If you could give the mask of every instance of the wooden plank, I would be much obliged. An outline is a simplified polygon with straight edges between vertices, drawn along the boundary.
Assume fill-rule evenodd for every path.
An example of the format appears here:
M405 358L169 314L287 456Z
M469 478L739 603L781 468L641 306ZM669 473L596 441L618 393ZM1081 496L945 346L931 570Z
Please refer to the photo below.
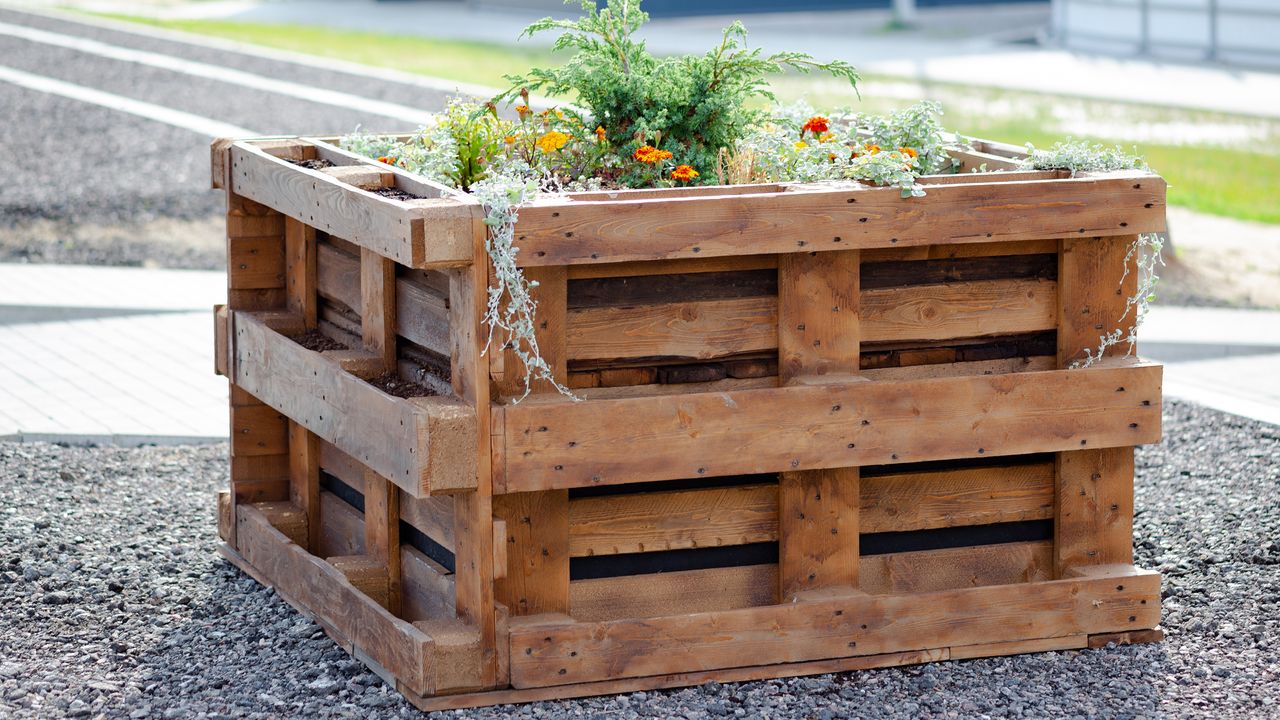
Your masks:
M319 557L354 556L364 554L365 542L363 524L363 514L332 493L320 491L321 533L315 555Z
M401 545L402 571L402 584L401 617L412 622L440 618L455 618L453 575L412 546Z
M231 542L233 538L232 528L233 524L232 519L232 508L231 493L228 491L219 491L216 496L217 500L217 508L216 510L218 537L227 542Z
M1016 585L1020 583L1033 583L1052 579L1052 542L1037 541L873 555L861 557L859 590L871 594L913 595L944 590L995 585Z
M774 350L777 346L779 321L776 297L751 297L731 299L617 307L594 307L569 310L566 338L570 361L603 360L632 357L710 359L751 352ZM1049 330L1057 327L1057 290L1054 282L1015 279L871 289L860 292L861 342L930 341L993 336Z
M970 184L936 185L925 198L902 199L897 188L812 188L805 192L584 203L565 199L545 199L521 210L517 231L525 266L579 264L806 251L826 251L914 245L1102 236L1120 232L1155 232L1164 230L1165 183L1160 177L1141 172L1120 172L1063 179L992 183L980 177Z
M1161 366L1141 361L1109 360L1094 368L918 380L839 383L591 401L533 400L504 408L505 463L500 484L509 492L685 478L1010 455L1084 448L1129 446L1159 440ZM956 431L957 418L963 418L965 432Z
M235 456L284 455L288 452L288 442L286 417L275 409L263 404L257 404L231 408L231 454Z
M228 235L228 288L234 290L262 289L285 288L285 262L283 242L281 236L249 237Z
M361 260L361 301L362 337L365 350L380 358L386 371L394 371L396 365L395 306L395 263L368 249L362 249Z
M861 531L867 533L918 530L946 527L1048 519L1053 517L1055 472L1053 461L1041 463L898 474L863 477L861 483Z
M567 490L554 490L545 492L521 493L496 496L493 501L494 516L505 524L507 565L505 575L495 582L495 599L508 608L512 617L550 612L567 614L570 608L569 587L569 504Z
M1153 627L1159 619L1159 574L1133 569L1113 569L1112 574L1011 586L994 586L905 595L869 595L853 593L774 606L633 620L524 627L513 625L511 632L512 684L516 687L535 687L676 672L681 668L718 669L753 663L801 662L829 658L1026 639L1030 636L1052 637Z
M488 285L487 263L477 263L467 268L450 271L451 382L455 396L475 409L477 423L472 435L478 439L469 462L476 479L475 492L463 492L455 496L454 518L456 610L458 616L479 630L482 652L479 681L486 687L496 687L498 672L497 614L494 597L492 452L489 368L487 359L481 356L486 330L483 319L486 306ZM479 220L472 228L472 244L479 257L487 230Z
M320 168L320 172L330 176L344 183L367 190L374 190L394 186L394 174L388 170L376 167L349 165Z
M1069 570L1080 566L1131 563L1133 558L1134 452L1132 446L1058 453L1056 462L1057 480L1055 536L1055 570L1060 577Z
M726 487L576 498L569 502L569 553L573 557L671 550L777 541L778 489L776 482Z
M232 317L236 351L235 382L279 411L417 497L436 491L475 487L476 411L462 400L440 397L401 399L384 393L340 368L336 361L309 350L269 329L260 318L239 312Z
M319 439L304 427L292 421L288 421L288 428L290 495L291 502L301 510L305 519L307 530L306 537L299 544L314 554L318 547L320 534L319 477L320 462Z
M1057 280L1058 260L1056 251L1045 253L1016 255L920 259L863 263L860 276L861 288L866 289L1007 279L1033 279L1053 281Z
M214 305L214 373L224 377L229 375L230 350L229 327L229 312L225 305Z
M232 190L324 232L336 235L406 265L417 267L461 266L472 262L472 243L473 215L480 213L477 206L463 204L452 199L418 201L411 205L348 185L322 172L289 164L245 143L237 143L230 150ZM431 242L427 243L425 227L428 222L432 225Z
M317 321L317 245L315 230L293 218L286 218L285 227L285 263L287 306L290 311L302 317L307 329L315 329Z
M423 694L434 691L430 681L430 638L409 624L397 618L385 609L368 600L337 570L295 545L271 526L261 511L250 504L238 507L238 536L240 554L270 583L278 586L326 623L332 625L413 691Z
M1070 635L1061 637L1021 640L950 647L950 659L957 660L992 657L1044 652L1081 649L1087 646L1090 636L1080 635Z
M949 659L948 648L934 649L799 663L791 663L716 670L665 674L657 676L555 686L540 688L513 689L439 696L426 698L412 693L405 694L412 704L426 712L433 712L495 705L546 701L682 687L693 687L712 682L728 683L844 672L876 668L887 668L943 661Z
M584 265L571 265L566 268L569 281L583 279L634 276L736 271L777 268L777 255L743 255L707 258L609 263Z
M782 602L793 601L800 592L840 587L857 588L859 569L859 468L847 468L781 473L779 489L779 596Z
M448 495L416 498L402 491L399 502L401 519L415 528L450 552L454 552L454 498Z
M578 622L592 622L630 618L645 618L771 605L777 601L777 564L764 564L580 580L569 583L571 614Z
M335 300L358 313L361 307L361 293L360 259L358 255L348 254L331 242L323 242L318 245L317 262L317 288L320 295L328 300Z
M1131 258L1126 269L1125 257L1135 238L1130 236L1062 241L1059 259L1059 294L1057 312L1059 360L1063 367L1084 359L1086 350L1097 352L1101 337L1119 329L1126 337L1135 320L1132 309L1125 318L1127 299L1136 295L1138 275L1137 257ZM1105 356L1112 357L1127 354L1130 348L1127 342L1106 349Z
M815 253L793 253L780 256L778 275L778 324L779 376L782 384L791 384L802 379L820 378L827 375L844 376L856 375L859 370L860 344L863 333L873 329L862 325L862 316L869 310L874 311L876 306L864 309L861 304L870 298L860 288L860 259L857 250L819 255Z
M365 473L364 504L365 555L373 563L381 568L387 579L387 609L399 615L401 602L400 512L399 505L399 494L395 485L370 470Z
M567 277L563 267L529 268L524 270L525 279L531 284L538 283L529 292L537 307L534 330L536 341L542 357L547 363L557 381L564 383L567 379L567 343L566 339ZM525 392L523 366L513 350L504 347L500 359L493 353L498 362L490 367L496 398L521 397ZM535 380L530 387L530 393L541 394L558 392L546 380Z
M778 274L774 268L712 272L680 273L656 276L629 276L597 278L576 280L568 285L568 306L572 309L598 307L667 304L673 301L690 302L776 295L778 290Z
M1148 629L1090 635L1087 642L1089 648L1104 648L1110 644L1125 645L1162 642L1164 635L1164 628L1158 627Z

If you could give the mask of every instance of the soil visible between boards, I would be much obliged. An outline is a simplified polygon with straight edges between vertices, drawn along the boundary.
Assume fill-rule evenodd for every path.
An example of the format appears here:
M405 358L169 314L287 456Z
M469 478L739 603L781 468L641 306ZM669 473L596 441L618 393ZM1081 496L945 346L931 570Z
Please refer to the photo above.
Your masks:
M423 199L423 196L418 195L393 187L376 188L374 191L378 195L392 199L399 200L410 200Z
M438 393L426 386L418 383L404 380L394 373L388 373L379 377L370 379L367 382L386 393L401 398L411 398L437 395Z
M320 170L327 168L334 167L334 163L325 159L306 159L304 160L287 160L291 163L307 169Z
M309 350L320 352L335 350L345 350L349 348L346 345L333 339L317 330L312 330L303 334L291 337L293 340L303 347Z

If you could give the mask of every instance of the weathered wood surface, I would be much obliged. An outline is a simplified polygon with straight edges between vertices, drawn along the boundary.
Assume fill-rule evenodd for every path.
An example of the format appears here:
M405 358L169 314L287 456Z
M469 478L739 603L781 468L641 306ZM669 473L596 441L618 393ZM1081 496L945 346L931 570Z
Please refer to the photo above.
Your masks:
M473 261L472 228L479 211L477 205L465 204L453 198L415 201L411 204L381 196L320 171L307 169L276 158L249 143L237 143L230 148L230 189L319 230L337 235L410 267L442 267L466 265Z
M1096 576L1010 586L992 586L907 595L870 595L855 593L809 599L784 605L646 619L524 627L512 624L512 685L518 688L665 674L691 667L709 670L742 666L748 662L783 663L961 645L1140 629L1159 624L1159 574L1118 566Z
M1017 373L1008 375L881 382L854 382L573 403L566 400L530 401L503 409L503 467L497 469L495 484L509 492L695 477L757 473L1127 446L1160 440L1161 366L1140 361L1109 361L1091 369ZM958 417L970 428L963 435L954 431Z
M234 381L281 413L356 458L415 497L434 491L475 487L476 411L467 403L453 399L433 397L406 400L388 395L341 369L336 361L304 348L273 330L254 314L236 313L232 321L235 340Z
M523 263L529 266L672 259L676 258L839 250L954 243L1085 237L1165 230L1165 182L1157 176L1137 171L1059 179L992 183L977 175L972 182L933 186L924 198L902 199L898 188L814 187L805 191L724 196L587 202L570 199L546 199L522 209L516 232Z

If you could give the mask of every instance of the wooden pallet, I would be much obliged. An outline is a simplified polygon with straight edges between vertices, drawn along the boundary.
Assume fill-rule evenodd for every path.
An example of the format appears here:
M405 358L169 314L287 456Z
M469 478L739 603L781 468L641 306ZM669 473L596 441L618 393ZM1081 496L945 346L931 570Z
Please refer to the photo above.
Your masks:
M1067 369L1120 321L1137 276L1124 262L1134 235L1164 228L1164 181L1149 173L970 172L924 179L928 195L905 200L891 187L784 185L585 193L541 200L522 211L516 233L526 276L538 282L538 344L558 380L582 397L572 401L540 382L523 402L523 374L509 349L485 348L484 301L490 281L481 208L466 195L345 152L325 140L294 138L215 143L213 180L228 193L229 301L216 311L216 369L231 380L231 489L219 501L225 557L280 593L421 708L442 709L1159 639L1159 575L1132 567L1133 446L1160 440L1161 366L1116 354L1087 369ZM965 167L1012 168L1018 150L981 141L958 155Z

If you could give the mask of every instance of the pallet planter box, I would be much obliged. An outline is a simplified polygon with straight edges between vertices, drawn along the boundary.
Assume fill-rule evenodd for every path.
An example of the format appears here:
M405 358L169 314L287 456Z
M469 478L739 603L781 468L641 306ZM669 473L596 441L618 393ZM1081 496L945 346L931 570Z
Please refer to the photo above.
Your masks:
M1163 230L1165 183L1150 173L967 172L970 167L1013 168L1018 150L988 142L961 153L961 174L926 178L927 196L902 200L897 189L818 185L641 190L547 198L521 210L516 232L526 275L538 281L538 344L559 380L582 397L577 403L541 382L526 400L515 357L499 346L485 351L484 303L490 280L481 207L468 196L350 154L323 140L293 138L215 143L213 180L228 196L229 297L216 314L216 368L231 380L231 488L219 503L224 555L320 622L334 638L422 708L438 709L1091 646L1159 638L1160 578L1132 565L1133 447L1160 440L1161 366L1118 353L1084 369L1067 367L1119 322L1137 279L1124 263L1135 234Z

